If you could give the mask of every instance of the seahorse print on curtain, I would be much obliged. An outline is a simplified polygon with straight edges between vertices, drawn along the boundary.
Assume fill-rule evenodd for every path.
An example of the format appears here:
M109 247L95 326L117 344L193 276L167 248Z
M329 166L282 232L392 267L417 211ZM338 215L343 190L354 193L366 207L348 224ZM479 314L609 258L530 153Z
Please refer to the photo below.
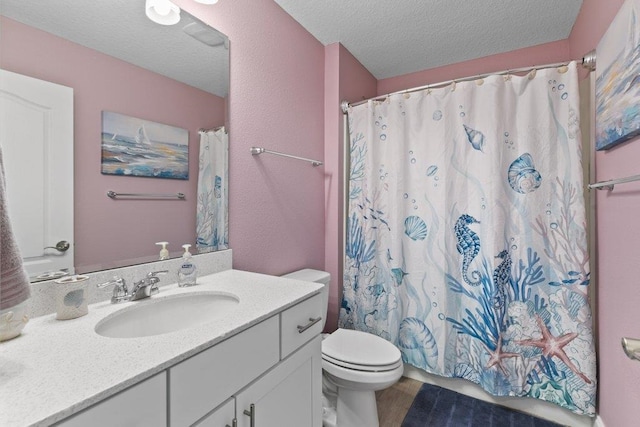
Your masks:
M386 100L369 102L349 109L350 160L349 193L343 296L339 321L340 327L357 329L380 335L398 346L405 362L440 376L463 378L475 382L494 395L531 397L552 402L579 414L595 415L596 372L588 291L590 278L585 209L582 190L581 144L576 64L567 67L543 69L529 76L491 76L477 82L465 82L443 88L389 96Z

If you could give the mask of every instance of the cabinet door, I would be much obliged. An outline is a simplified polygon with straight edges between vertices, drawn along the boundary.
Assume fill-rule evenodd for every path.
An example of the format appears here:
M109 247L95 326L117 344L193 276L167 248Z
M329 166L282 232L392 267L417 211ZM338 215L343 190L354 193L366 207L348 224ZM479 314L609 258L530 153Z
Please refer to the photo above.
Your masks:
M235 416L235 398L231 398L194 425L192 427L222 427L227 426L232 427Z
M317 336L270 371L236 396L236 416L238 420L238 427L280 427L285 426L308 427L321 427L322 421L321 394L322 390L321 379L321 338ZM254 421L253 426L251 422L252 416Z
M156 427L167 426L166 387L166 373L162 372L136 385L89 408L84 411L61 422L57 427L111 427L115 426L122 427Z
M277 363L279 359L279 317L276 315L208 349L201 352L169 369L169 399L170 411L169 415L171 427L186 427L192 425L235 393L245 387Z

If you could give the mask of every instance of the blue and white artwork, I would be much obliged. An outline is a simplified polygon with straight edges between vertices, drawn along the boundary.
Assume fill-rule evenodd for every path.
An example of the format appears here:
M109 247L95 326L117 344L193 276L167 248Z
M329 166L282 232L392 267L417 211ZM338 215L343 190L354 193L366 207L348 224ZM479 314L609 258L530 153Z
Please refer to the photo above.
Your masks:
M102 174L188 180L189 177L188 151L188 130L112 112L102 111Z
M627 0L621 8L597 47L597 55L598 65L596 71L596 150L605 150L640 135L640 29L638 22L640 7L640 0Z

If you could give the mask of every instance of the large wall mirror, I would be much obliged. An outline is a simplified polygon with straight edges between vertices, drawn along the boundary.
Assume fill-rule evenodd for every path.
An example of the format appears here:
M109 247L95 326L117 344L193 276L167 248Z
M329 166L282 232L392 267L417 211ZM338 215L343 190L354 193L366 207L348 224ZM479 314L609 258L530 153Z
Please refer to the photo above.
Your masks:
M200 139L214 134L228 136L227 113L229 82L229 41L226 36L182 10L179 24L167 26L155 23L145 17L145 0L88 1L84 0L2 0L0 12L0 69L71 88L73 101L73 142L72 181L65 185L73 187L73 239L56 234L56 222L44 226L52 236L29 238L42 256L57 257L66 256L55 247L60 240L70 240L75 273L83 273L158 260L161 248L155 244L167 240L170 257L180 256L183 244L197 245L198 189ZM188 179L175 179L104 174L104 111L183 129L188 132ZM14 144L26 160L17 166L15 160L8 169L34 170L38 164L31 156L30 141L18 141L3 134L2 146ZM220 183L214 175L209 189L227 215L227 182ZM147 197L111 198L106 195L109 191L147 195L184 194L184 199ZM8 200L12 193L30 194L21 187L25 180L14 180L7 176ZM52 200L58 196L49 192L33 198ZM225 244L202 249L225 249ZM40 178L46 188L50 185L45 178ZM23 128L30 128L31 123L22 123Z

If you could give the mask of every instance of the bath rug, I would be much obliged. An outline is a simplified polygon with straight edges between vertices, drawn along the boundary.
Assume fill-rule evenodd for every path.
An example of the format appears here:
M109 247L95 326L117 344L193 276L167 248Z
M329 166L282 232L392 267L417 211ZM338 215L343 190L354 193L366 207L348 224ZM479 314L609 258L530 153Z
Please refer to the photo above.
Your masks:
M437 386L425 383L418 392L403 422L402 427L506 427L558 427L561 425L548 421L494 404L477 399Z

